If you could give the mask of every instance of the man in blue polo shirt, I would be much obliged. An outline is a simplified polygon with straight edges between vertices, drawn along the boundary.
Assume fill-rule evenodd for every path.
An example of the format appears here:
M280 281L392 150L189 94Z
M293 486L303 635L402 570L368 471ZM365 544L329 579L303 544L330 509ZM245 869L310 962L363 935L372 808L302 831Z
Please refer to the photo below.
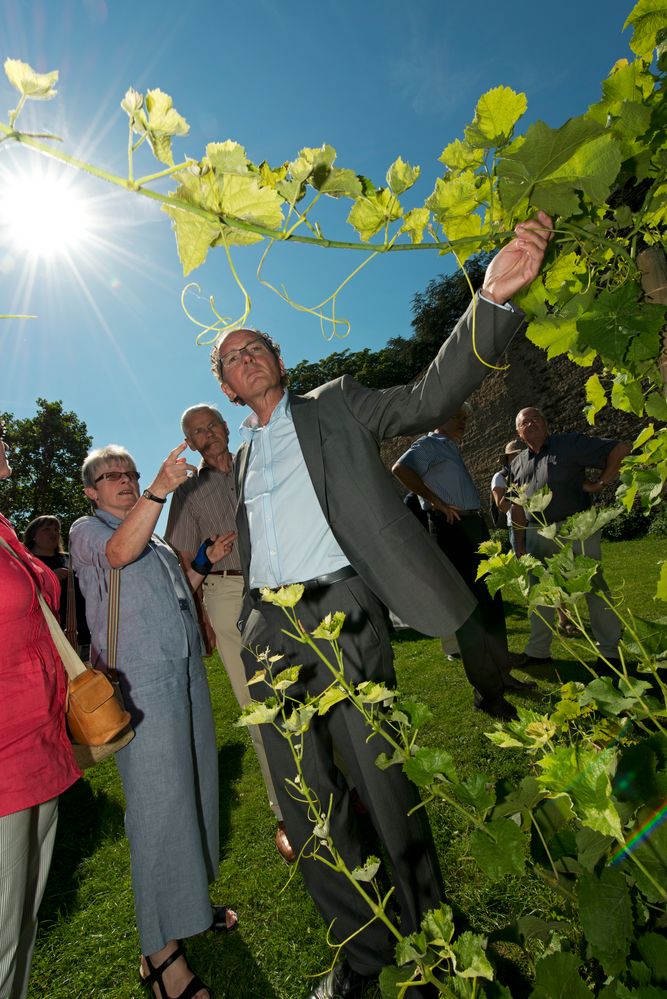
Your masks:
M492 598L484 581L476 578L481 556L478 552L479 545L490 537L481 509L480 496L461 455L459 447L466 428L470 408L465 404L451 417L432 432L417 439L393 466L392 472L404 485L418 495L427 514L429 531L441 550L452 563L478 602L477 608L457 631L456 635L466 676L474 689L473 707L501 719L516 717L516 709L503 697L506 690L525 690L536 685L511 676L503 602L499 591Z
M511 470L514 484L527 489L528 496L548 485L553 497L544 513L547 523L559 525L570 516L587 509L593 496L616 478L623 458L631 452L631 445L626 442L594 437L574 432L550 434L547 422L540 410L530 407L521 410L516 417L517 434L528 446L512 461ZM591 627L599 652L596 667L620 666L618 647L621 631L620 621L600 594L607 596L609 592L600 567L594 579L595 590L587 595ZM513 659L513 665L524 667L530 665L551 663L553 609L541 607L540 614L531 613L529 641L523 653ZM512 511L517 556L527 553L543 559L559 551L559 544L538 534L541 523L527 518L525 509L513 503ZM574 552L601 561L600 531L583 543L574 542ZM586 468L601 469L596 481L586 479Z

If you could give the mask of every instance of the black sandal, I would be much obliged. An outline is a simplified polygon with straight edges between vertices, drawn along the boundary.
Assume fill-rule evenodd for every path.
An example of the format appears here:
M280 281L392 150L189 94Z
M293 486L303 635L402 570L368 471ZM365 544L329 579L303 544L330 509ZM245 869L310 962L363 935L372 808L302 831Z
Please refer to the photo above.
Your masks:
M213 905L213 919L209 928L212 932L221 933L226 933L234 931L238 926L238 916L234 910L224 905ZM232 913L236 918L230 927L227 923L227 917L228 913Z
M196 974L181 993L175 997L170 996L166 989L163 979L163 974L170 965L181 956L185 956L180 944L158 967L154 967L149 957L144 954L144 958L150 974L144 975L140 974L140 981L151 993L153 984L158 984L161 999L192 999L202 989L208 991L209 999L213 999L214 993Z

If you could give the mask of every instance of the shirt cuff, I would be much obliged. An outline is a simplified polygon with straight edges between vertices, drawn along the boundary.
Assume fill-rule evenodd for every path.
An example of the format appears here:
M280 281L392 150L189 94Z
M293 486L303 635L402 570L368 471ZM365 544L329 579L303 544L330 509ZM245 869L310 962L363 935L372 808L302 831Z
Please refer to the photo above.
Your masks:
M514 312L514 308L510 302L503 304L498 303L490 299L483 295L482 290L479 290L478 294L481 299L495 307L505 310L505 311Z

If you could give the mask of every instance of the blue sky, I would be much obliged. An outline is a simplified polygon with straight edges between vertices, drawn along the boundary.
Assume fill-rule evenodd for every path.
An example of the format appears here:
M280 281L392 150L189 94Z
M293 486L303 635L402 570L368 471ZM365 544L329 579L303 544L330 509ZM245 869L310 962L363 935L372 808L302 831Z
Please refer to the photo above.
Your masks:
M207 142L232 139L244 145L250 159L279 165L305 146L334 145L339 163L380 183L397 155L423 169L413 203L424 201L441 169L437 157L471 120L478 97L500 83L527 94L528 111L519 129L540 118L555 128L599 98L601 82L617 59L631 55L622 26L633 4L619 0L563 0L557 5L516 0L510 4L465 4L442 0L339 0L331 5L269 0L174 2L170 0L0 0L0 56L22 59L41 72L60 69L58 95L53 102L33 102L18 124L61 134L67 151L119 175L126 173L127 118L118 105L128 87L166 90L190 126L189 136L174 141L174 156L202 157ZM21 417L34 414L37 396L60 400L85 420L96 444L123 443L135 456L146 486L168 451L180 441L179 418L184 407L201 400L219 403L238 443L236 428L245 413L225 402L208 368L208 350L194 345L195 330L181 309L180 294L185 285L168 219L157 206L4 143L0 144L0 193L20 177L34 189L44 175L63 174L94 219L84 240L38 258L17 240L0 214L0 312L34 313L37 320L0 320L0 407ZM241 248L234 258L254 302L250 323L271 332L281 342L287 365L344 348L380 347L390 336L410 334L412 296L451 264L432 253L421 252L374 260L342 296L337 310L353 323L347 341L326 342L316 320L295 312L255 282L258 250ZM284 283L293 298L309 305L324 297L361 258L339 251L284 246L275 248L264 275L274 284ZM188 300L204 321L210 294L224 314L237 315L243 307L220 249L190 277L200 284L203 298ZM331 227L325 234L344 238L348 204L323 216ZM0 105L3 119L18 97L1 74ZM143 148L138 154L138 173L151 173L160 166Z

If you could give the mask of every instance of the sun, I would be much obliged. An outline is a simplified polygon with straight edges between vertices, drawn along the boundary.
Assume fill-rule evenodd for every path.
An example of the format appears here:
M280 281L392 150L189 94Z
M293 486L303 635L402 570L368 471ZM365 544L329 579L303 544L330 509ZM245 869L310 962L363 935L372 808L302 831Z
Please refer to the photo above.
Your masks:
M16 251L20 251L33 257L52 257L60 252L70 253L85 242L93 227L93 220L75 174L51 171L41 166L28 171L3 172L0 194L0 225L4 231L4 241Z

